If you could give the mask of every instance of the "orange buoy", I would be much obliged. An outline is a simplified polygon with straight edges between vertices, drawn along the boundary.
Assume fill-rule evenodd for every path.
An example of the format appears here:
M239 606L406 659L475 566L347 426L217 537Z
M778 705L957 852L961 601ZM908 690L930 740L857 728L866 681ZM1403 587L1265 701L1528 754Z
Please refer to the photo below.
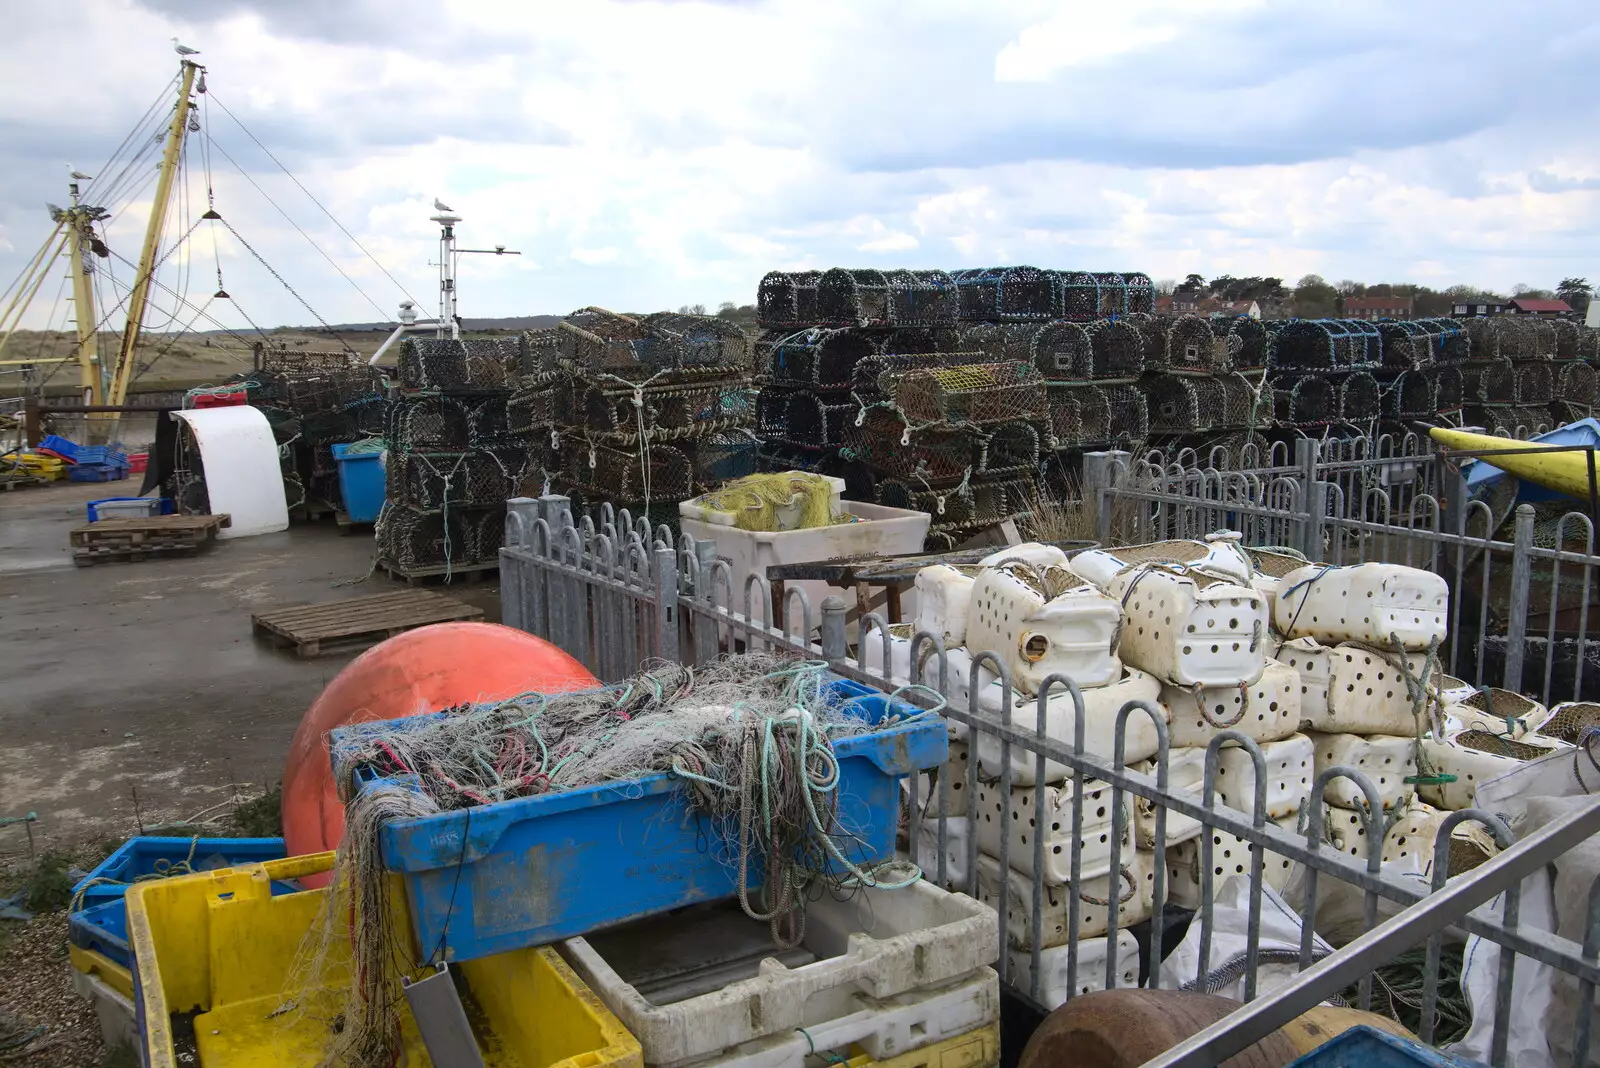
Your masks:
M526 692L567 692L601 685L578 661L551 643L510 627L475 621L431 625L397 635L366 651L344 668L327 686L305 714L291 743L283 777L282 820L288 855L296 856L336 849L344 830L344 809L336 791L326 739L331 729L354 723L407 717L470 703L501 700ZM327 885L327 874L302 880L310 886Z

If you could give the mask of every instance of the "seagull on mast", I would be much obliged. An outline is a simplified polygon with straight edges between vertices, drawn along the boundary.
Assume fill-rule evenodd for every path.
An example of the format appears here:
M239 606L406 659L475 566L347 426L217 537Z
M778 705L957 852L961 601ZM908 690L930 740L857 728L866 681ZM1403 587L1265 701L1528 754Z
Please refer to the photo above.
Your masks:
M187 46L180 43L178 38L175 36L171 38L174 47L174 51L181 56L187 56L199 54L199 50L192 49Z
M70 169L70 176L73 180L82 181L92 180L93 176L87 175L75 169Z
M443 212L452 212L454 209L445 204L439 199L436 197L434 200L433 205L436 211Z

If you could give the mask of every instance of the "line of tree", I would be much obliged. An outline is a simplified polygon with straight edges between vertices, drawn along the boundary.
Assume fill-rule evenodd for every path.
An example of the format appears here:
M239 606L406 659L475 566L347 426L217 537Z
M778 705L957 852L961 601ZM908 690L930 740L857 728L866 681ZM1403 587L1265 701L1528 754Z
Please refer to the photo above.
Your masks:
M1264 316L1332 317L1341 314L1347 298L1409 297L1413 303L1413 316L1448 316L1455 303L1503 303L1512 298L1562 299L1580 315L1585 313L1595 292L1585 277L1565 277L1552 289L1542 289L1518 283L1509 296L1476 286L1456 285L1440 290L1412 283L1365 284L1348 278L1332 284L1318 274L1306 274L1290 289L1282 278L1272 277L1220 275L1209 280L1193 272L1181 280L1159 280L1156 285L1158 296L1206 298L1219 303L1256 301Z

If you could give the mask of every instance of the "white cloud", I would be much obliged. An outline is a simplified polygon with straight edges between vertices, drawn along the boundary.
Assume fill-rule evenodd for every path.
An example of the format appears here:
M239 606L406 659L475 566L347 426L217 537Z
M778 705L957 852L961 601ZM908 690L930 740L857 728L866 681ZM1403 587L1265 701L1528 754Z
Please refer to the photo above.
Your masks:
M620 250L615 246L607 246L593 249L576 248L572 249L570 255L572 259L590 266L612 263L618 260L620 256Z

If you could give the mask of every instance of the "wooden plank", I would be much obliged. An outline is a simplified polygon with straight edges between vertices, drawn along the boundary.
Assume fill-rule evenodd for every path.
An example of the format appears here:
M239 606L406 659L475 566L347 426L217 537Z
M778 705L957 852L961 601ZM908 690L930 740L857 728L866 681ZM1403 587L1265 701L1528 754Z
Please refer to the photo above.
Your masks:
M410 629L435 623L481 618L482 610L436 593L416 590L363 596L342 601L279 608L252 615L252 630L277 644L294 646L298 657L309 658L340 652L361 645L369 645Z

